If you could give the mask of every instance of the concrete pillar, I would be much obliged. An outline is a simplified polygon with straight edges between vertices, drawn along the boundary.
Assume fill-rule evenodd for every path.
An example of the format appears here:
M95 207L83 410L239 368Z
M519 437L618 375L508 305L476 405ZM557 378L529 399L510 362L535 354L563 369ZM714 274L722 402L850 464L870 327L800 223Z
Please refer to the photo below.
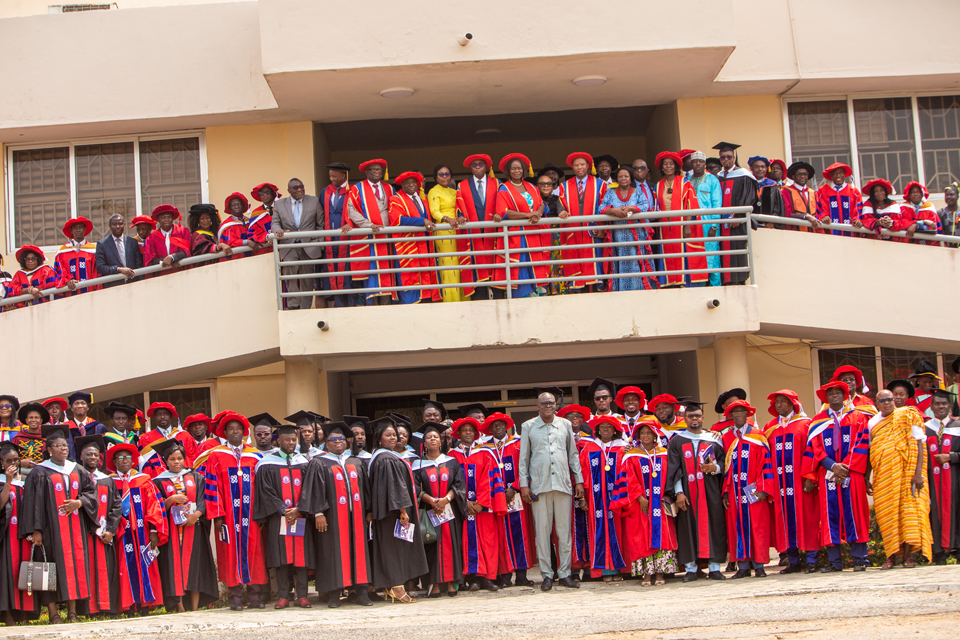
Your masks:
M717 394L722 393L730 389L739 387L745 390L748 398L752 405L758 406L757 400L751 396L748 364L746 335L720 337L714 338L714 359L716 378Z
M286 398L286 406L288 415L300 410L306 410L319 412L321 408L320 397L320 375L316 359L312 357L284 358Z
M348 374L344 372L325 372L326 384L327 404L328 416L333 420L339 420L343 414L352 414L352 408L350 402L348 385L349 383Z

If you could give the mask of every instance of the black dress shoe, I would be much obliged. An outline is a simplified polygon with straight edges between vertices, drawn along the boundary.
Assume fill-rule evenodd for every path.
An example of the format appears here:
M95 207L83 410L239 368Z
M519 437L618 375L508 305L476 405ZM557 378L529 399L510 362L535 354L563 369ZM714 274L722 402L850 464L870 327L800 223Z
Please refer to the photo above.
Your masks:
M708 578L712 580L722 581L727 579L725 575L719 571L712 571L708 573Z
M738 579L748 577L750 576L750 570L739 570L732 576L730 576L730 579Z
M488 591L495 592L499 591L499 587L495 584L488 578L483 577L478 579L478 584L480 588Z
M820 573L842 572L842 569L834 567L832 565L828 565L819 569Z
M737 569L737 564L734 562L728 562L727 567L726 565L725 571L728 572L736 571Z
M818 571L816 564L808 563L804 569L804 573L807 574L817 573Z
M854 565L853 570L855 572L861 572L866 571L866 564L859 563Z
M682 580L685 583L693 582L698 580L697 572L686 572Z
M242 611L243 607L241 603L232 603L229 608L233 611Z
M529 587L534 586L535 583L531 580L527 578L522 578L524 579L517 578L515 582L516 586Z
M802 570L800 564L789 564L778 572L781 574L787 574L798 573Z
M698 568L696 572L697 579L705 579L707 578L707 574L702 570Z
M567 588L576 589L580 588L580 584L572 579L569 575L567 577L559 579L559 584Z
M553 585L553 580L549 577L544 577L540 587L542 591L546 592L551 590Z
M365 588L355 593L357 594L355 598L357 604L363 606L372 606L373 603L369 597L368 593Z
M766 573L764 568L760 567L755 569L755 577L760 578L762 578L767 577L767 573Z
M265 607L264 603L260 601L250 601L248 605L248 608L255 609L264 609Z
M341 600L339 595L330 597L327 604L328 608L339 608L341 605Z

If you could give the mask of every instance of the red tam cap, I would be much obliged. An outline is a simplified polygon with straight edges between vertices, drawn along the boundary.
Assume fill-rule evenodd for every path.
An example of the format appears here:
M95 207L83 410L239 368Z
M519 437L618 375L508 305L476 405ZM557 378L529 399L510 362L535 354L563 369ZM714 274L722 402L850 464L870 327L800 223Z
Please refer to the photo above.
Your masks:
M492 167L493 163L492 159L489 155L485 154L474 154L467 157L463 162L463 166L469 169L472 163L477 160L481 160L485 163L487 167Z
M505 422L508 430L513 429L515 424L511 417L503 413L497 412L486 418L480 427L480 431L485 435L490 435L490 428L494 422L501 421Z
M592 413L589 408L581 405L571 404L557 410L556 415L562 418L566 418L569 413L578 413L581 415L584 422L589 421L592 417Z
M517 159L527 166L529 176L533 177L532 165L528 157L520 153L513 153L505 156L501 160L499 164L499 170L503 173L507 172L506 168L513 160Z
M656 396L647 403L649 410L656 411L658 405L663 403L672 404L678 406L680 403L673 395L664 393Z
M417 182L417 189L422 188L424 181L424 177L418 172L412 171L408 171L402 173L396 177L395 184L400 187L404 181L409 178L414 178Z
M646 398L645 392L639 388L634 386L627 386L618 390L615 400L616 404L620 409L624 409L623 401L627 395L632 394L638 395L640 400L640 409L645 408Z
M911 181L904 187L903 194L905 198L909 198L910 190L914 187L920 188L923 194L924 198L929 198L929 193L926 187L920 183L916 181Z
M593 157L589 154L585 152L576 152L569 154L566 160L567 165L572 168L573 163L576 159L580 158L584 159L591 168L594 168L594 161Z
M681 159L681 160L696 152L696 150L694 149L683 149L678 152L678 154Z
M359 164L359 170L364 172L371 166L377 164L381 165L386 171L388 165L386 160L382 159L372 159Z
M662 161L667 158L672 158L676 163L678 174L682 167L682 159L679 154L671 151L664 151L657 154L655 161L655 166L660 170L662 163Z
M473 417L464 417L453 422L452 427L452 437L459 438L459 430L463 425L468 425L473 427L479 436L481 432L481 423Z
M146 414L148 418L152 418L157 409L165 409L171 412L175 419L179 420L178 414L175 408L171 403L163 402L153 402L148 408Z
M69 406L66 399L59 397L54 397L46 400L42 403L44 407L48 407L51 403L59 403L63 409Z
M279 189L275 184L265 182L257 185L253 189L250 194L252 199L259 202L262 202L259 193L260 190L265 187L268 187L272 189L274 193L276 198L282 197L280 195Z
M779 416L775 408L775 401L777 396L781 395L788 398L793 406L795 414L800 414L802 408L797 393L788 389L783 389L767 395L770 402L768 411L774 418Z
M224 411L220 417L220 419L215 428L214 435L215 435L226 440L225 427L230 421L238 421L242 424L244 429L243 433L243 437L247 437L249 434L250 425L248 419L242 415L233 411Z
M784 161L779 159L771 159L768 168L768 176L770 172L770 168L775 164L780 166L784 176L786 175L787 167Z
M227 196L224 202L224 210L227 214L232 215L230 212L230 202L235 198L239 198L243 203L244 207L244 211L249 210L249 202L244 194L238 192L234 192Z
M836 388L842 389L846 401L849 397L849 389L846 384L838 381L830 381L817 390L816 394L819 400L823 403L827 403L827 395L826 393L829 389Z
M84 228L84 236L89 235L93 229L93 222L84 217L78 217L76 218L72 218L66 221L62 228L62 231L65 236L72 239L72 227L77 224L83 224Z
M184 420L182 425L185 430L193 423L201 422L205 423L207 428L206 431L207 435L211 435L212 431L212 419L204 414L195 414L188 417Z
M863 187L862 192L866 196L870 197L872 194L873 187L878 186L882 186L886 191L888 196L895 194L895 189L889 181L881 178L877 178L870 181Z
M39 247L32 245L25 245L18 250L15 255L16 259L22 266L23 262L23 255L29 252L33 252L37 254L39 259L39 263L41 264L45 262L45 256L43 252Z
M844 176L848 177L852 176L852 168L845 164L837 162L832 164L825 169L822 174L825 180L830 181L832 179L830 174L835 170L840 168L844 169Z
M151 218L147 216L136 216L131 222L130 229L134 228L140 224L146 224L150 225L152 229L156 229L157 225L156 221Z
M739 408L746 408L748 417L756 414L756 409L750 405L746 400L736 400L726 407L724 411L724 416L730 419L732 410Z
M176 207L172 205L166 204L162 204L155 208L150 216L155 220L157 220L159 215L166 213L170 213L174 214L176 220L181 220L182 218L180 211Z
M595 434L598 434L598 427L603 424L610 424L617 433L622 433L624 429L623 424L618 419L608 415L603 415L601 416L597 416L590 420L588 424Z
M116 454L125 451L131 453L133 460L131 470L137 469L139 462L139 452L136 446L130 443L120 443L110 447L105 455L106 470L110 473L117 473L115 458Z
M845 365L836 369L830 381L835 382L840 381L841 375L848 373L853 373L856 378L856 386L861 388L864 384L864 377L862 371L856 367L851 365Z

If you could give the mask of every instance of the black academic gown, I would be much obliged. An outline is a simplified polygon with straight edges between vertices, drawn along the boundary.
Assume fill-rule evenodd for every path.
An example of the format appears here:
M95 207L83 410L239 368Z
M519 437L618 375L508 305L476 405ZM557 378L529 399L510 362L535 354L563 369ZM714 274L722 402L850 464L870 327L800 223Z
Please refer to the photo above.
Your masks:
M304 537L280 535L285 509L300 506L304 472L308 463L307 457L301 454L295 454L289 459L278 450L264 455L256 467L253 518L260 524L264 542L264 554L267 568L286 566L313 569L314 563L313 522L304 521ZM300 513L299 517L304 520L306 513Z
M369 471L373 533L372 547L373 563L373 586L377 589L399 586L428 572L428 567L421 537L412 470L398 454L379 448L370 460ZM401 508L405 509L415 529L412 542L396 538L394 534Z
M192 527L175 524L171 509L163 508L168 534L167 542L160 546L159 569L165 605L168 611L175 610L176 604L190 591L200 592L198 607L203 608L219 599L219 589L216 566L211 545L211 523L206 517L205 490L205 476L197 471L185 470L179 477L168 470L160 474L153 480L161 506L170 496L181 493L196 505L196 510L203 514ZM177 477L182 486L182 492L177 489ZM189 599L183 604L188 607Z
M73 600L86 600L89 596L90 577L87 564L88 550L88 519L97 516L97 495L96 486L91 476L78 465L68 460L63 468L58 468L48 459L32 469L26 480L24 490L24 510L19 537L24 538L36 531L42 532L44 548L48 562L55 562L57 571L57 591L40 593L40 604ZM82 502L81 508L66 515L59 515L58 508L63 501L78 499Z
M668 444L668 468L671 475L667 486L672 489L679 481L689 504L687 510L678 510L675 522L678 545L677 558L681 565L694 561L724 562L728 553L725 513L722 501L725 456L723 446L714 436L702 432L700 441L695 440L685 432L679 432L671 438ZM719 474L702 474L698 465L706 451L710 451L719 468ZM700 545L703 536L708 537L707 544Z
M372 582L372 566L366 519L370 500L366 461L351 455L342 460L329 452L311 459L304 473L304 485L301 497L301 510L313 517L321 513L325 516L328 528L324 533L316 532L314 522L309 522L308 527L312 529L315 543L315 579L317 592L324 593Z
M122 543L117 535L118 527L122 517L122 506L115 480L106 474L98 471L91 475L96 485L97 497L97 515L93 518L88 518L88 562L90 577L90 599L79 608L79 612L84 615L96 613L120 613L120 581L117 560L117 544ZM103 543L95 531L102 526L106 532L115 533L114 542L108 545Z
M8 501L0 511L0 612L11 611L15 620L20 621L37 618L39 611L39 605L36 592L32 596L16 588L21 562L28 559L33 545L28 541L20 539L18 534L22 518L24 485L22 480L14 482L10 489ZM6 477L0 474L0 489L6 484Z
M785 213L784 208L784 204L780 185L774 184L760 188L759 198L754 204L754 213L772 216L784 217ZM786 225L778 224L774 224L773 227L782 230L787 228Z
M722 207L737 207L744 206L753 208L757 198L757 182L750 172L740 167L735 167L724 177L725 171L721 170L717 177L721 185ZM745 222L735 227L729 228L721 227L721 249L726 250L746 249L747 224L750 222ZM748 256L744 254L722 256L722 267L727 268L746 267L748 263ZM722 276L723 284L741 284L747 281L749 274L745 272L729 273L724 272Z
M437 541L424 547L429 570L424 579L425 584L438 584L448 582L463 583L463 558L462 541L463 523L466 517L466 505L465 480L460 463L454 458L443 455L436 461L421 458L414 463L414 476L418 497L425 494L434 498L445 497L452 489L454 497L450 504L455 515L454 519L435 528L437 532ZM425 503L419 502L418 508L428 509Z
M930 495L930 518L933 541L932 552L936 555L942 554L948 549L960 549L960 420L952 419L944 430L943 438L939 438L935 420L929 420L925 429L927 452L927 476ZM932 459L934 453L949 453L951 457L949 465L946 469ZM942 481L946 473L950 474L949 483Z

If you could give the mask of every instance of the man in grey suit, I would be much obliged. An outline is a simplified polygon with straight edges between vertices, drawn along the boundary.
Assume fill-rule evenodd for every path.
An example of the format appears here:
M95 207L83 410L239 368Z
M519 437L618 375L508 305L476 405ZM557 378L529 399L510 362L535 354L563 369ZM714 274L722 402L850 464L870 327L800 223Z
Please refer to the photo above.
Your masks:
M272 216L271 229L285 248L280 249L281 262L297 260L318 259L322 257L322 247L301 247L293 246L312 239L283 239L285 232L310 231L324 228L324 211L318 197L305 194L305 188L301 180L294 178L288 182L289 199L276 199ZM285 293L316 290L316 281L311 278L282 281ZM284 309L310 309L312 304L311 296L304 296L284 298ZM317 272L315 265L298 265L287 267L281 267L281 275L304 275Z
M134 269L143 268L143 257L138 242L134 239L124 234L125 220L120 214L114 214L109 220L110 234L97 242L95 256L95 266L99 277L121 273L128 279L105 284L104 289L130 282L134 277Z

